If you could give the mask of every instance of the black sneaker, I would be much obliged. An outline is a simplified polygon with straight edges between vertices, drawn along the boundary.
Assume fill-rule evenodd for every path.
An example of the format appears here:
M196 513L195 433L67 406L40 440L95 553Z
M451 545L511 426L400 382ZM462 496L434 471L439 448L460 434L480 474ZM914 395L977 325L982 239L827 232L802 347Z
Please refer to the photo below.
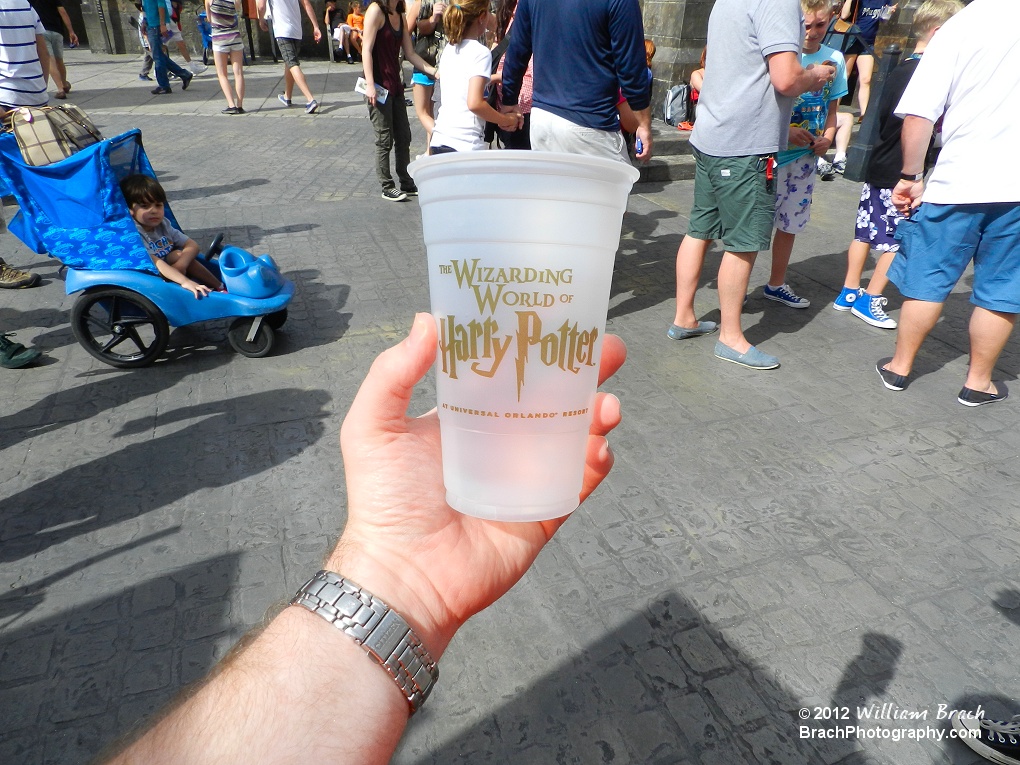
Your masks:
M417 186L413 184L408 187L401 187L401 191L408 197L413 196L418 196L418 191Z
M172 93L172 89L168 87L164 88L162 87L158 87L150 91L152 95L163 95Z
M885 368L885 364L891 361L892 357L879 360L876 365L876 369L880 375L884 384L887 389L895 391L901 391L905 389L907 385L907 377L902 375L897 374Z
M396 202L400 202L406 200L407 196L406 192L393 188L387 188L382 191L381 198L387 201Z
M194 75L189 75L182 79L182 83L181 87L182 91L187 90L189 86L194 78Z
M952 718L953 728L957 731L959 740L989 761L1003 765L1020 765L1020 715L1014 717L1008 722L989 720L956 714Z
M969 407L975 407L1004 400L1008 397L1008 391L1002 382L996 382L995 386L997 390L996 393L991 393L978 391L965 387L962 388L958 396L959 403Z

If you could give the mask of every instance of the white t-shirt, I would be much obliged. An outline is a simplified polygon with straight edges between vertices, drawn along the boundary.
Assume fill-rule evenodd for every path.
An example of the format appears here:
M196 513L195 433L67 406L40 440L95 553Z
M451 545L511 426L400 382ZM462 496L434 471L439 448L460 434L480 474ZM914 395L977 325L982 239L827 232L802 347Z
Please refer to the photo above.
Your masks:
M935 168L924 190L923 201L940 204L1020 203L1020 27L1010 21L1016 14L1016 0L976 0L941 27L928 46L895 111L897 116L915 115L935 122L944 115L942 130L943 147Z
M9 106L45 106L49 100L37 49L36 36L44 34L45 30L36 12L27 0L13 0L5 3L0 8L0 103Z
M432 136L432 145L449 147L458 151L480 150L486 147L483 140L484 122L467 107L468 84L473 77L483 77L487 82L490 76L492 62L490 50L476 40L464 40L455 46L447 45L440 58L437 88L442 90L441 102Z
M298 0L269 0L267 18L271 19L273 33L276 38L283 38L301 40L303 36L300 5Z

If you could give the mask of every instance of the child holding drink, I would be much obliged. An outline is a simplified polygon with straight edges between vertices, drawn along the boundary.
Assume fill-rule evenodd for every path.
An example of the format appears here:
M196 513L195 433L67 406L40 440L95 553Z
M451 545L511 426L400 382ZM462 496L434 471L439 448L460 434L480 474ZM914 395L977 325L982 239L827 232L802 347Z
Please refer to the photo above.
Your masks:
M486 29L490 20L489 0L464 0L458 4L449 4L443 14L443 25L448 43L440 59L438 85L441 94L440 107L431 139L430 154L480 150L487 148L483 138L485 121L493 122L507 132L517 128L517 115L498 112L485 99L485 88L489 85L492 66L492 54L478 39Z

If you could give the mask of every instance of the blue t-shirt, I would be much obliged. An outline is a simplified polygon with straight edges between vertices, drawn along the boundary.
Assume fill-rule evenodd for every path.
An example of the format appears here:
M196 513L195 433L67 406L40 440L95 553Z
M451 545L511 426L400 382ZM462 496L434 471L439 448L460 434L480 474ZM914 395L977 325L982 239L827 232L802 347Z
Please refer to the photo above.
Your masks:
M650 103L641 9L638 0L520 0L516 8L509 46L505 55L502 85L502 102L507 105L517 105L522 80L530 58L534 58L533 105L581 126L608 131L619 130L617 104L620 91L635 112L647 108Z
M790 122L791 126L803 128L817 137L823 133L829 110L830 103L847 95L848 89L845 60L842 54L830 47L822 45L817 52L801 54L801 64L805 68L812 64L820 65L828 61L836 65L836 73L832 83L826 83L820 91L805 93L795 98ZM781 165L793 157L804 155L804 147L791 147L777 154L777 162Z
M886 9L890 9L894 6L886 0L859 0L858 12L855 22L861 31L861 36L873 47L877 35L879 24Z

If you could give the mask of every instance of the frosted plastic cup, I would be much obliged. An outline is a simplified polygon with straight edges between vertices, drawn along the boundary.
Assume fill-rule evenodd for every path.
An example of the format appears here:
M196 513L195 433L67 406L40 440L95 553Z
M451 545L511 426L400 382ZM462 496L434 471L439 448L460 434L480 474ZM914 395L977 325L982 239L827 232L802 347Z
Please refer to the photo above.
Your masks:
M622 162L570 154L517 151L477 151L423 158L409 166L419 191L427 256L432 310L439 331L436 376L446 498L451 507L465 514L500 521L532 521L562 517L578 507L615 259L627 197L639 172Z

